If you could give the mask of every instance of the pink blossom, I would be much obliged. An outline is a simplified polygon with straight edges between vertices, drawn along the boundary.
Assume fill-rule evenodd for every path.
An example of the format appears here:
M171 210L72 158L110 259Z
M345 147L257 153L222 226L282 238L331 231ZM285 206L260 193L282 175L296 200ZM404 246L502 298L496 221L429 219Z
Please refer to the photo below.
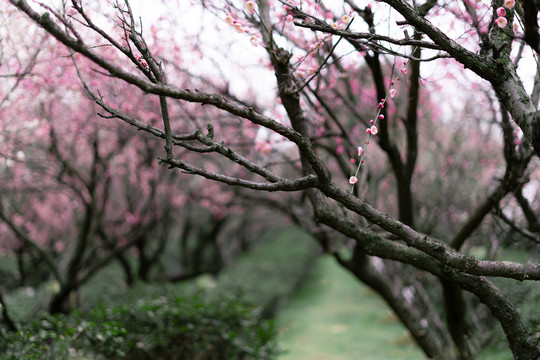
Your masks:
M349 184L353 185L357 183L358 181L357 177L353 176L352 175L349 179Z
M513 25L513 29L514 33L517 33L519 30L519 24L516 22L514 22Z
M137 215L135 215L129 212L125 214L125 219L127 223L132 225L136 223L140 220Z
M504 17L498 17L495 21L498 27L503 28L505 28L507 24L507 19Z
M65 246L65 244L61 241L56 241L54 244L54 248L56 252L60 253L64 250Z
M242 33L244 31L241 23L237 21L233 21L233 26L238 33Z
M515 5L515 0L505 0L504 3L504 7L509 8L507 9L512 9Z
M367 128L366 131L367 134L371 134L371 128Z
M289 23L293 21L293 17L290 13L289 15L287 15L285 20L287 21L285 22L289 22Z
M251 44L255 47L257 47L258 44L257 39L255 36L252 36L250 39Z
M408 70L407 69L406 67L401 70L402 74L406 75Z
M339 155L345 152L345 147L342 145L338 145L336 149L336 154Z
M341 21L343 24L347 24L352 20L351 16L350 16L346 14L341 17Z
M262 145L261 150L261 152L266 155L270 153L271 153L273 146L272 148L272 144L266 142Z
M358 156L361 157L363 155L364 151L365 150L361 147L358 147Z
M260 152L265 155L271 153L271 152L273 148L272 144L264 140L258 138L256 139L255 140L255 150Z
M250 14L254 14L255 12L255 2L253 1L247 1L245 5L246 9Z
M389 92L389 96L392 98L394 98L395 95L397 91L396 89L392 88Z
M136 58L139 63L145 68L147 69L148 68L148 64L147 63L142 57L143 56L137 55Z
M378 130L376 126L372 126L370 129L372 135L376 135L378 132Z
M384 119L384 115L380 114L382 115L379 115L379 119L382 120Z
M504 7L499 7L496 11L498 17L505 17L506 15L506 11Z
M232 16L230 14L226 14L225 18L225 22L230 25L233 25L234 20Z

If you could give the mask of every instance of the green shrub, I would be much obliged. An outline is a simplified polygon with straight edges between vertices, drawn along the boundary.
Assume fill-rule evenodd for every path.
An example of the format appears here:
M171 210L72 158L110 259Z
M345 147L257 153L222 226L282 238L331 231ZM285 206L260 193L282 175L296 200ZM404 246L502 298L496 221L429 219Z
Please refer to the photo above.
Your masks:
M128 290L117 287L99 291L101 296L86 297L81 309L66 316L56 316L46 315L24 326L15 334L0 330L0 359L12 360L95 359L160 360L190 359L211 360L269 360L277 357L276 335L272 322L262 318L272 316L279 307L293 292L307 274L317 254L317 245L309 235L299 229L291 227L267 232L260 240L260 244L251 252L243 256L220 275L216 288L203 291L195 290L196 286L171 284L139 284Z
M203 359L210 360L247 359L272 359L276 356L275 332L270 322L261 320L259 312L254 307L246 305L240 301L226 297L217 297L215 293L199 292L182 297L172 296L165 296L150 298L142 298L130 303L111 305L102 302L88 313L74 313L69 316L47 316L30 324L16 334L1 332L0 352L6 355L1 359L15 360L26 359L129 359L133 360L152 359Z
M107 322L100 324L84 321L76 321L60 315L56 316L47 315L42 318L34 321L16 333L10 333L2 332L2 341L0 345L0 349L3 354L2 359L14 360L27 359L45 360L66 359L96 359L88 354L105 356L109 358L124 355L121 349L110 344L121 342L127 331L117 324L112 325ZM98 346L95 351L86 352L84 347L92 342L102 343L106 346Z

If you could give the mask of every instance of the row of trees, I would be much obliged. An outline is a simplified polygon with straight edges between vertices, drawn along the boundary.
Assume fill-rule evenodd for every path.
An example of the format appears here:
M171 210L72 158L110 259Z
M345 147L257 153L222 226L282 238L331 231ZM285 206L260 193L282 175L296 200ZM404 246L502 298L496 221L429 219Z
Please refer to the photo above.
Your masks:
M218 271L226 260L247 248L246 237L236 236L224 243L221 230L240 225L231 215L244 211L240 203L233 204L233 191L221 191L218 185L210 184L203 188L198 181L188 181L156 164L157 146L152 139L107 118L98 116L98 108L73 79L77 77L77 70L64 49L60 48L49 38L36 34L40 40L36 48L17 23L22 17L11 11L4 13L5 29L10 31L3 38L3 75L6 79L2 102L1 145L2 162L0 169L3 179L0 195L1 249L16 256L17 271L6 284L7 289L19 286L36 286L45 281L53 280L60 286L49 306L50 312L67 312L75 305L73 301L78 289L108 263L118 260L124 271L126 284L131 285L137 278L145 281L160 278L176 281L189 278L208 271ZM146 96L135 102L128 86L111 85L96 78L94 83L104 93L113 94L126 113L156 121L152 108L158 106L153 97ZM160 259L172 249L177 255L178 267L173 269L159 269ZM78 63L82 71L90 70L90 63Z
M240 196L254 206L275 210L312 233L323 251L332 254L342 266L377 292L387 302L429 358L470 359L487 344L493 321L501 325L515 359L537 359L540 355L538 332L518 311L516 302L494 284L500 277L529 282L540 280L538 202L540 134L538 55L538 1L376 1L212 1L192 2L189 9L198 8L204 30L192 34L198 24L165 16L186 9L186 2L163 4L164 16L148 25L142 22L128 1L90 4L75 0L52 8L42 3L40 9L22 0L9 0L12 5L4 11L11 21L9 30L31 28L31 34L12 32L5 39L20 37L2 59L13 78L3 90L2 112L4 172L10 180L2 195L2 232L9 235L3 247L19 254L37 253L62 286L50 310L59 311L72 291L109 259L121 260L127 249L138 248L141 269L155 261L175 220L195 201L214 212L214 228L207 235L219 232L224 220L236 217ZM255 74L261 79L271 72L276 80L268 84L234 62L249 59L248 52L237 55L238 43L252 49L251 64L262 63ZM537 257L530 263L500 261L510 245ZM45 31L28 26L28 19Z

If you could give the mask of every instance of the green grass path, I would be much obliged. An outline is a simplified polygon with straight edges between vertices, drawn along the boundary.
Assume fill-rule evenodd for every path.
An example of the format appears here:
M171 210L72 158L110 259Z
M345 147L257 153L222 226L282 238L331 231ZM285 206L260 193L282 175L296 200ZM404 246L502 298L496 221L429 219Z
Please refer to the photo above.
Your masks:
M410 340L405 329L393 316L384 302L364 285L358 282L331 258L325 257L318 261L311 276L285 307L280 311L276 322L280 337L280 346L285 352L279 360L376 360L380 359L407 360L425 359L422 352Z

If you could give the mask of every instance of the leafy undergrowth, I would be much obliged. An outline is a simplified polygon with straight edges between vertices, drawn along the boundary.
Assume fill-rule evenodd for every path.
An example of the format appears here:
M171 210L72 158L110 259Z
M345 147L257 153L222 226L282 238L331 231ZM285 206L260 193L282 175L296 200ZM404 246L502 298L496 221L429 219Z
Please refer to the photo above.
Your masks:
M77 359L146 360L206 359L221 360L238 359L267 360L275 358L274 331L272 325L259 317L259 311L237 299L232 299L213 293L199 292L178 296L174 294L164 294L158 297L151 291L144 293L138 290L135 295L131 290L119 299L113 299L100 303L90 311L84 312L76 311L69 316L47 315L26 325L16 333L8 333L0 328L0 358L8 360L30 359L43 360Z
M320 260L315 267L313 274L285 308L278 314L277 325L280 336L280 345L284 353L279 360L357 360L366 359L375 360L379 359L412 360L424 359L423 353L415 345L409 337L405 329L394 317L380 298L338 266L332 258L327 257Z
M217 284L211 279L209 288L201 291L201 279L178 284L146 284L140 282L128 289L123 283L122 273L117 264L112 263L82 288L80 293L81 307L68 316L52 316L38 312L32 316L31 302L38 296L47 300L56 290L54 282L44 285L37 290L21 289L9 295L9 305L20 302L12 313L19 324L19 333L9 333L0 327L0 359L16 360L21 359L57 360L64 359L118 359L141 360L149 359L260 360L275 359L277 354L276 335L272 322L267 320L293 292L309 270L316 256L317 245L306 233L296 228L289 227L270 231L262 236L259 245L239 259L219 277Z

